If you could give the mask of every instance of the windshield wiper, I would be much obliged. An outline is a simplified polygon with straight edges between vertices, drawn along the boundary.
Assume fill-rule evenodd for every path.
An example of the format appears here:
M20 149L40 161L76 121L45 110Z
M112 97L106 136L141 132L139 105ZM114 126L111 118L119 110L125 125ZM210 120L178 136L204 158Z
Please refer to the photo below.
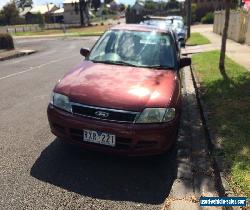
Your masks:
M92 60L92 62L97 63L102 63L107 64L118 65L131 66L136 67L138 66L127 62L121 61L97 61L99 60L95 61L97 60Z

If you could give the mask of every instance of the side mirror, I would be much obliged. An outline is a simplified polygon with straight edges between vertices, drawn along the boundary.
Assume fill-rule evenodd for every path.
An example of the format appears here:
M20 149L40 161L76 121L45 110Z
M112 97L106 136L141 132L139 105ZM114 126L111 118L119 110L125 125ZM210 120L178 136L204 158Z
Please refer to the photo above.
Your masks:
M180 61L180 68L182 68L186 66L191 66L192 63L191 58L181 58Z
M87 57L89 55L90 51L89 49L85 48L81 48L80 50L80 54L85 57Z

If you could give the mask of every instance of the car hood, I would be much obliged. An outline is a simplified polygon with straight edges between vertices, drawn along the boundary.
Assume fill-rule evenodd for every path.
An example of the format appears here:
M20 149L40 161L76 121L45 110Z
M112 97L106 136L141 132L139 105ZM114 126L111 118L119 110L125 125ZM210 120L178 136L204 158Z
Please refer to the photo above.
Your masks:
M166 107L170 104L176 84L177 76L175 71L169 70L161 70L142 68L95 63L88 61L83 61L65 76L57 85L54 91L69 96L71 101L83 104L101 107L137 111L141 111L146 107Z

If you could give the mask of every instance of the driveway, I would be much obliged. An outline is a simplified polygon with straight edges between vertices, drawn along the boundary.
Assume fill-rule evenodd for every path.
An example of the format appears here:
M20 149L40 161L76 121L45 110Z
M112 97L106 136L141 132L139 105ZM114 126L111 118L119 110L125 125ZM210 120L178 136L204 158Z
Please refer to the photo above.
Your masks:
M0 203L1 209L91 209L101 210L138 209L148 210L161 209L165 200L168 196L176 176L176 155L174 150L167 155L158 157L136 158L122 158L84 151L74 146L67 145L54 137L50 132L47 120L46 109L50 96L51 91L59 78L82 59L79 53L80 47L91 47L97 38L68 38L19 39L15 42L17 47L28 48L39 50L36 54L6 61L0 62L0 90L1 94L0 113L0 149L1 153L0 160Z

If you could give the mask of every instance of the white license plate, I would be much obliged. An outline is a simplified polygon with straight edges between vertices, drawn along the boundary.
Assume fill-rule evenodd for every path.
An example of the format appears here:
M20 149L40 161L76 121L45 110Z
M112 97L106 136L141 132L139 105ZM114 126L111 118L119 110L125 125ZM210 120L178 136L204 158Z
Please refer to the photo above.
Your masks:
M83 141L99 144L115 147L116 140L116 136L112 134L101 132L89 130L83 130Z

